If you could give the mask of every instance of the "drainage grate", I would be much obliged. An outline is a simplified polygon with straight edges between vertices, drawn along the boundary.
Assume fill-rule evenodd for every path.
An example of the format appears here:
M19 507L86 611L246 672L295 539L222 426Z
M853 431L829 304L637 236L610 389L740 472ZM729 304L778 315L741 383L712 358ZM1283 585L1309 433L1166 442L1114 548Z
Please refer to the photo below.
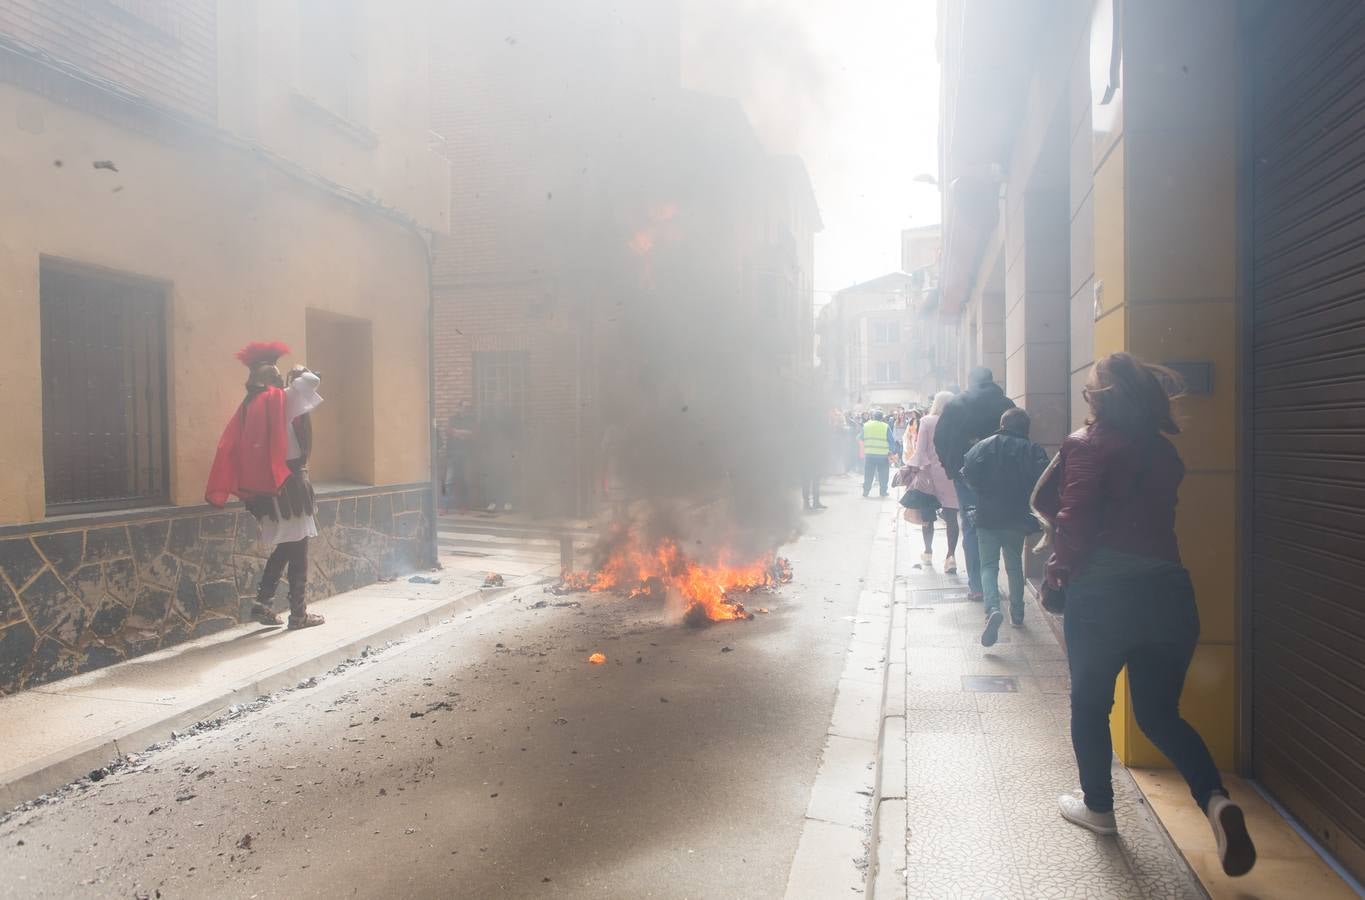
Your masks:
M995 676L965 675L960 677L965 692L991 692L1016 693L1020 691L1016 678L1012 676Z
M919 590L913 591L913 606L964 602L968 600L969 594L966 587L955 587L930 590Z

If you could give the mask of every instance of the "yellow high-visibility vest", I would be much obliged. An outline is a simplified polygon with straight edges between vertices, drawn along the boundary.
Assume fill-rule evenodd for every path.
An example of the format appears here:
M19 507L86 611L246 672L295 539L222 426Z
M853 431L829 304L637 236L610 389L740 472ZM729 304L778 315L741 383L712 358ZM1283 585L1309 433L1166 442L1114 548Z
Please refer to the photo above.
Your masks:
M890 429L886 422L873 419L866 422L863 427L863 441L864 455L868 457L879 456L888 456L890 452L890 445L889 441Z

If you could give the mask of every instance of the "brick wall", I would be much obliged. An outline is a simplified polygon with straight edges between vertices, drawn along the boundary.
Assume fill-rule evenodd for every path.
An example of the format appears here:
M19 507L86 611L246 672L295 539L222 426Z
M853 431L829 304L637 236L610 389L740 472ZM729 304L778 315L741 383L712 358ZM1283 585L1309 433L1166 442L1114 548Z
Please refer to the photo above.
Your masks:
M215 121L217 110L217 45L215 0L6 0L0 4L0 34L45 51L65 63L122 86L153 101L204 120Z
M523 437L518 447L480 447L472 474L476 498L480 503L492 499L486 479L493 478L488 454L508 457L518 482L511 490L511 500L535 513L573 514L583 458L578 448L579 434L587 446L594 444L589 385L578 385L577 329L551 315L531 314L543 305L547 287L543 281L523 281L467 287L442 286L434 289L436 400L437 414L442 420L453 413L459 400L474 399L474 362L477 352L526 352L528 386ZM582 432L576 416L580 401L584 402Z
M589 380L581 378L588 345L585 304L600 301L606 290L592 273L607 241L595 227L606 213L600 199L613 170L602 152L607 140L601 127L613 87L611 49L585 54L588 38L572 40L567 33L585 25L568 9L535 16L489 1L443 6L431 39L432 130L443 136L451 166L450 233L435 239L433 250L435 404L439 419L448 418L460 400L474 400L475 358L478 352L518 351L527 353L527 389L522 447L481 449L473 469L475 498L488 500L502 452L512 457L513 501L536 513L573 513L592 464L583 449L597 446Z

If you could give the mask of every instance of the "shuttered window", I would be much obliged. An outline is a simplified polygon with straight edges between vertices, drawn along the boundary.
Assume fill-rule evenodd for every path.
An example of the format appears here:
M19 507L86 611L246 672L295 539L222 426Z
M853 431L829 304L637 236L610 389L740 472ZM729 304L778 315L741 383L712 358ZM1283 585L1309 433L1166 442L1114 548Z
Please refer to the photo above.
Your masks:
M1253 764L1257 777L1357 876L1365 875L1365 573L1365 210L1365 6L1353 0L1267 5L1252 47L1253 273L1252 288L1253 358L1252 639L1251 643Z
M41 358L43 394L43 449L47 514L154 505L167 502L166 305L165 288L155 283L96 272L46 260L40 270Z

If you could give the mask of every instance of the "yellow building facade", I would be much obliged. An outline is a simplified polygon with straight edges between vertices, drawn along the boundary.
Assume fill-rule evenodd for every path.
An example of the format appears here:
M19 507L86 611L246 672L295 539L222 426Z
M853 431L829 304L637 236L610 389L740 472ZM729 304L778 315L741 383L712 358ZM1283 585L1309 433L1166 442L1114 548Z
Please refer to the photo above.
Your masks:
M1081 389L1093 360L1121 349L1182 371L1191 390L1177 405L1183 432L1174 440L1189 471L1181 489L1177 529L1197 591L1202 632L1181 705L1223 767L1254 777L1357 876L1365 869L1365 667L1365 612L1358 580L1365 525L1359 442L1347 439L1365 418L1365 318L1352 225L1364 213L1352 151L1365 140L1350 111L1359 100L1352 60L1365 41L1356 4L1326 2L1294 14L1283 5L1234 2L945 0L940 5L940 50L943 66L944 304L964 321L963 368L993 362L1008 394L1034 414L1036 439L1054 447L1085 418ZM1132 767L1169 765L1139 731L1121 678L1111 726L1119 759Z
M311 593L319 598L431 560L433 551L430 479L429 237L448 217L448 164L429 148L424 25L377 2L244 4L200 0L167 6L114 4L95 10L61 0L22 0L0 13L0 164L6 202L0 220L1 383L0 484L0 691L17 690L234 624L261 568L249 515L204 507L203 489L221 429L241 399L245 371L232 355L251 340L282 340L295 350L283 363L303 362L322 373L325 403L314 418L317 447L311 461L323 538L315 544ZM308 39L348 48L344 62L308 50Z

